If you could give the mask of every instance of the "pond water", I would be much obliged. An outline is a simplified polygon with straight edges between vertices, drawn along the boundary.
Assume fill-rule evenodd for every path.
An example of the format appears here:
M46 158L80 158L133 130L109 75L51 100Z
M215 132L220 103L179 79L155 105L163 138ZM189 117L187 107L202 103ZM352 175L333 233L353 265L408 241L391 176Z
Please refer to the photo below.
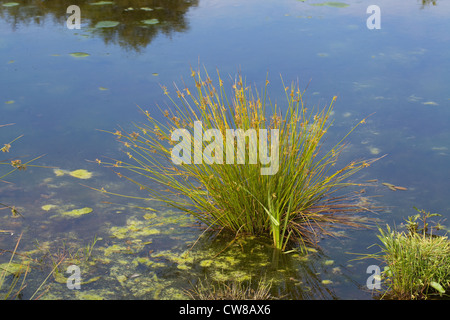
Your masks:
M97 165L95 159L123 157L119 145L108 131L130 127L132 123L146 121L137 105L158 117L158 106L167 102L160 85L169 87L190 78L190 67L204 66L212 73L217 67L222 75L243 74L249 82L261 89L269 73L271 98L278 99L284 94L279 75L287 82L298 80L306 88L307 104L323 106L337 96L329 139L339 138L365 117L370 115L365 124L352 133L343 160L387 155L360 173L359 179L377 179L379 183L365 191L386 209L376 215L380 224L401 224L407 215L414 214L413 206L442 214L444 218L449 215L450 95L450 19L450 3L442 1L377 1L381 20L380 29L369 29L366 22L371 15L366 9L373 3L366 1L327 2L314 0L255 0L93 1L46 1L25 0L18 2L0 1L0 124L15 124L0 128L1 145L23 135L0 160L21 156L23 162L43 154L27 171L17 172L4 178L10 183L0 183L0 203L16 207L22 216L13 217L10 210L0 210L0 249L13 250L22 233L17 252L34 258L21 298L63 299L185 299L184 291L199 281L246 280L273 279L272 294L290 299L373 299L372 293L366 287L367 267L377 262L368 260L354 261L354 253L375 252L369 246L377 242L375 230L343 230L343 239L325 238L320 242L323 252L313 252L305 258L294 254L274 256L269 244L257 239L239 238L230 245L226 237L201 236L204 230L191 219L147 200L145 194L107 168ZM81 289L68 289L65 261L58 265L62 256L81 270ZM80 7L81 29L68 29L66 22L71 14L65 10L74 4ZM80 179L69 174L82 168L93 174L89 179ZM407 191L392 191L380 183L385 182L406 187ZM107 195L96 190L101 188L136 198ZM92 208L79 216L62 215L83 208ZM0 263L9 262L10 254L0 255ZM0 165L0 177L11 168ZM59 272L45 279L57 264Z

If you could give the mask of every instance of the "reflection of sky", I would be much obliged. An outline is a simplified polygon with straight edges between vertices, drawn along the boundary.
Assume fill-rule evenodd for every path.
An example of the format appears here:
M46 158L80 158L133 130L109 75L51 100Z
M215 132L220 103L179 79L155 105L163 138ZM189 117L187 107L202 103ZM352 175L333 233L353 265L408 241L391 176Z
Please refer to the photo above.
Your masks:
M106 45L96 37L85 37L87 30L69 30L50 21L38 27L32 25L20 26L12 33L6 24L1 23L1 100L16 100L15 104L2 107L2 122L17 122L17 129L63 153L68 146L79 145L80 158L86 158L92 150L99 151L97 144L104 139L95 129L112 129L139 117L136 104L148 110L155 102L164 103L159 83L170 86L173 81L180 83L180 77L188 78L190 65L205 64L212 74L217 66L224 77L240 69L249 82L261 86L268 71L272 85L272 96L281 100L279 74L288 82L298 77L303 88L310 82L307 94L309 102L326 104L334 94L339 96L336 106L337 127L349 128L358 119L372 113L373 129L379 131L379 135L371 138L380 150L392 154L411 140L421 146L435 142L441 147L447 143L445 119L447 115L449 72L448 20L444 12L450 11L448 2L422 8L420 3L379 2L382 18L382 30L367 30L366 25L366 3L353 3L347 8L316 7L298 1L266 2L257 1L241 2L206 1L187 13L189 31L169 37L159 36L141 53L123 50L116 45ZM67 54L78 51L89 52L89 57L76 59ZM394 132L400 128L405 136L395 138ZM28 148L43 148L38 143ZM383 134L383 130L390 133L388 138ZM99 91L100 86L110 90ZM91 134L98 138L90 139Z
M19 26L13 33L7 24L0 22L0 123L16 123L12 131L25 134L20 146L29 154L48 153L45 163L76 168L86 166L85 159L94 159L103 155L117 156L117 147L110 136L95 129L114 130L119 125L128 126L131 121L142 121L136 105L154 111L155 102L164 105L160 83L170 88L173 81L181 84L181 77L189 81L189 67L204 63L212 75L218 67L224 78L240 69L249 83L262 86L268 71L271 79L271 96L279 101L283 98L279 74L288 82L299 78L302 88L311 80L306 99L312 104L325 105L336 94L335 123L329 134L343 134L364 117L375 112L364 126L358 129L350 138L349 158L374 156L369 152L375 148L389 155L368 169L368 179L377 178L410 188L408 192L392 194L382 188L375 190L382 194L385 205L403 207L393 216L398 220L413 212L404 209L414 206L447 214L448 167L450 151L450 131L448 127L450 95L448 89L450 81L450 34L450 2L438 1L437 7L429 6L422 9L419 1L376 1L381 9L381 30L367 30L366 25L368 1L351 3L347 8L316 7L297 1L218 1L200 1L199 7L188 11L189 30L169 37L158 36L140 53L122 50L118 45L106 45L96 37L84 37L86 30L69 30L50 21L42 26ZM68 55L78 51L90 53L90 57L77 59ZM15 100L13 105L2 104L9 100ZM3 127L0 138L6 133ZM102 92L99 87L109 88Z

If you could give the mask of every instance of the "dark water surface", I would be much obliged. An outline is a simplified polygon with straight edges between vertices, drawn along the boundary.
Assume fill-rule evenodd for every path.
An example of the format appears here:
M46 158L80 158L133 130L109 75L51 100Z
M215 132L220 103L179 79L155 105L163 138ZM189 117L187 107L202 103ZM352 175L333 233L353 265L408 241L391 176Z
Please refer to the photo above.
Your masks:
M12 250L19 235L23 234L18 251L35 258L22 298L30 298L61 257L71 258L81 269L81 290L71 290L66 286L68 274L62 267L56 277L50 277L38 294L47 299L186 299L182 292L200 279L221 281L226 279L255 280L263 277L274 280L272 294L294 299L373 299L366 287L367 267L375 261L351 261L351 252L366 253L377 250L368 247L377 241L375 230L345 230L346 238L321 240L323 253L311 253L306 259L293 254L276 258L268 245L255 239L239 239L218 256L228 243L227 239L203 238L190 249L203 230L188 218L144 200L109 196L88 187L139 197L147 196L108 169L96 164L94 160L104 157L121 158L120 147L111 135L100 130L112 130L145 120L137 105L157 115L157 106L166 103L160 84L172 89L172 83L190 79L190 67L205 66L212 75L217 67L224 78L241 72L249 82L261 89L269 72L271 98L282 99L284 94L279 75L288 83L298 79L307 90L307 104L323 106L337 96L329 141L339 138L366 116L371 115L351 136L343 160L388 155L362 172L360 179L373 179L406 187L407 191L392 191L380 184L366 192L387 209L378 214L381 223L399 224L414 211L413 206L449 216L450 94L450 3L442 1L376 1L381 10L381 29L369 30L366 25L368 1L344 1L348 6L313 5L326 2L289 0L227 1L216 0L168 1L29 1L0 2L0 124L16 124L0 128L0 144L6 143L24 134L0 160L21 156L27 159L44 154L35 164L63 169L56 174L53 168L30 168L25 172L16 172L0 185L0 203L17 206L23 217L12 218L9 210L0 211L0 229L11 231L0 233L0 248ZM81 8L81 30L66 28L67 7L74 4ZM77 218L64 216L59 213L88 207L93 211ZM80 168L93 173L91 179L81 180L67 174ZM115 27L99 28L101 20L120 22ZM85 252L97 237L91 255ZM0 263L8 262L10 255L3 254ZM88 53L83 57L73 57L74 52ZM0 176L10 168L0 166Z

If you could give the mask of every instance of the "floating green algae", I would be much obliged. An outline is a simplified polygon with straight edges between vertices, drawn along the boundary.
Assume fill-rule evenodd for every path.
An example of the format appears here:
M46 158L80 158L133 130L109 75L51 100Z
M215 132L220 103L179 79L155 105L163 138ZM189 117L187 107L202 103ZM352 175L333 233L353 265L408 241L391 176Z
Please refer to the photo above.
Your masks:
M333 265L334 264L334 260L326 260L324 263L324 265L329 266L329 265Z
M174 299L180 300L181 299L187 299L182 290L174 287L174 281L161 278L158 277L156 273L152 272L147 276L143 277L131 278L123 274L117 274L117 281L120 281L120 285L126 289L127 291L132 293L134 297L138 298L142 298L142 297L162 300L167 299L173 300Z
M66 171L59 169L55 169L53 170L56 176L62 176L66 174Z
M59 169L55 169L53 170L56 176L63 176L67 174L73 177L80 179L86 180L91 178L93 174L90 172L84 169L80 169L72 171L65 170Z
M76 290L76 293L75 291L78 300L106 300L107 298L103 295L96 293L94 289L92 292L89 292Z
M312 6L326 6L340 8L344 8L350 6L350 5L345 3L339 2L323 2L325 3L321 3L309 4Z
M424 102L421 104L428 105L435 105L435 106L439 104L433 101L426 101L428 102Z
M115 27L121 23L117 21L99 21L95 26L95 28L108 28Z
M55 274L54 272L54 277L55 281L62 284L66 284L68 280L68 277L65 277L63 273L61 272L56 272ZM85 285L99 280L100 278L101 280L101 276L97 276L80 282L80 285ZM84 278L83 276L82 278Z
M13 104L16 102L13 100L9 100L4 102L6 103L4 104Z
M114 244L114 245L109 246L104 249L104 255L107 257L115 253L119 253L124 254L122 253L129 254L134 253L129 246L123 245Z
M28 264L29 263L16 263L12 262L10 263L6 263L0 264L0 271L2 272L6 272L10 274L18 274L26 271Z
M92 212L93 210L92 208L86 207L84 208L71 210L71 211L62 212L61 214L64 216L74 217L78 217Z
M45 211L49 211L53 209L57 208L57 206L52 204L47 204L49 205L45 205L41 206L41 209Z
M246 254L242 249L243 242L241 240L240 243L229 247L226 251L218 252L212 248L192 250L189 249L182 252L177 252L170 250L164 250L151 253L149 258L160 261L162 259L168 262L178 269L190 273L195 273L200 266L204 271L209 274L213 280L220 281L233 279L240 281L249 280L257 269L267 264L266 257L260 250L264 248L255 243L251 263L250 263Z
M81 179L90 179L92 177L92 173L84 169L80 169L73 171L69 172L69 175L76 178Z
M69 54L72 55L70 56L77 58L82 58L90 56L90 54L83 52L74 52Z
M113 237L120 239L130 238L134 238L147 237L151 235L159 234L161 230L151 227L155 225L154 224L138 220L134 217L130 217L127 221L125 226L115 226L111 227L109 231Z
M329 285L333 283L333 281L329 280L322 280L321 283L325 285Z

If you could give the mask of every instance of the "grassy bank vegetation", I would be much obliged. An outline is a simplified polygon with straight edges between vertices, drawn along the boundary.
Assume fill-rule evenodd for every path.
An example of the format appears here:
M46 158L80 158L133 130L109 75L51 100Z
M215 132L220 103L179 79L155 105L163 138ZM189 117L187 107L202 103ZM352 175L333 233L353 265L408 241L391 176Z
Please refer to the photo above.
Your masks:
M396 299L424 299L448 294L450 287L450 242L446 235L437 235L437 230L441 228L441 224L431 225L429 219L440 215L417 209L419 213L408 218L405 223L406 231L393 230L388 224L385 229L379 228L378 237L381 243L377 245L382 249L377 253L366 255L365 258L374 258L382 262L385 266L381 276L385 288L381 294L381 298Z

